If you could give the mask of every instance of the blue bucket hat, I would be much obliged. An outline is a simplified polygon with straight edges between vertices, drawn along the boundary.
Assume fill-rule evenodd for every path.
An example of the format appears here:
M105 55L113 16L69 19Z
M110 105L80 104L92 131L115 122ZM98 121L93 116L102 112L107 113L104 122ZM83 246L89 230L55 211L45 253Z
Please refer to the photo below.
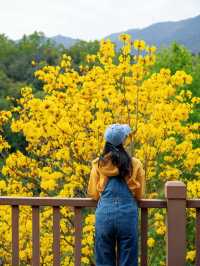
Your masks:
M131 131L131 129L129 125L127 124L120 124L116 123L118 124L112 124L107 127L105 131L104 136L105 140L115 146L116 146L123 142L126 137L128 136Z

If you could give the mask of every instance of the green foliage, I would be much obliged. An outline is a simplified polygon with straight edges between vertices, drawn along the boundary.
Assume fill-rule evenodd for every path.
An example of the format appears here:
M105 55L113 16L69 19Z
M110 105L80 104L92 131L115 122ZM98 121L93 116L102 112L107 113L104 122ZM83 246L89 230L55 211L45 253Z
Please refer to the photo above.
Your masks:
M73 65L75 69L79 69L78 68L79 65L84 63L85 60L84 60L87 54L96 54L99 49L99 41L95 40L97 41L91 41L87 42L85 41L81 41L77 42L77 43L67 50L67 54L68 54L72 57L73 61Z
M21 133L16 133L12 132L11 128L9 123L6 123L3 127L3 136L9 144L11 146L10 153L15 152L18 150L19 150L25 154L27 153L25 147L26 149L27 143L27 142L23 134Z
M32 84L38 89L42 88L40 83L35 83L34 73L37 67L43 65L47 64L56 65L61 55L65 50L63 46L56 46L51 40L46 38L43 33L39 32L35 32L28 36L24 35L21 40L15 42L9 39L4 35L0 35L0 97L4 97L10 95L17 97L19 96L19 90L18 88L24 85ZM32 65L32 61L34 61L36 65Z
M170 68L173 74L178 70L183 70L189 74L191 74L193 78L193 81L191 85L188 85L188 89L191 90L193 95L199 97L200 95L200 74L199 76L200 70L200 55L193 55L188 49L181 45L174 42L167 48L161 48L158 52L155 66L152 68L152 72L157 71L161 68Z

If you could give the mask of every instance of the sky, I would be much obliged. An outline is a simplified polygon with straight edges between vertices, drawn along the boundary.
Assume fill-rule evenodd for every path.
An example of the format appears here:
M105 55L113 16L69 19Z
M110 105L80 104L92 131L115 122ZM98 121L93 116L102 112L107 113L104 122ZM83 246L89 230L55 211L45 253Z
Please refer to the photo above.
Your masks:
M168 21L176 21L200 15L200 0L114 0L2 0L0 7L0 33L3 33L10 38L14 40L19 39L25 34L30 34L36 31L42 31L48 38L59 34L74 38L79 38L85 40L89 40L100 39L112 33L125 31L129 29L138 28L143 28L157 22Z

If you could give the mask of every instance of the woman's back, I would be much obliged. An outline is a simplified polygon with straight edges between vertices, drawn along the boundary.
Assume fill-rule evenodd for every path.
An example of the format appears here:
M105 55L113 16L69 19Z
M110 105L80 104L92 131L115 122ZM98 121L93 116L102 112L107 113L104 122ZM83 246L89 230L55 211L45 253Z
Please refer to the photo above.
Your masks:
M98 165L99 159L98 157L92 161L92 170L90 175L90 179L88 185L88 189L87 194L91 197L97 200L98 200L104 190L106 184L107 184L109 175L110 176L118 176L119 174L119 170L117 166L112 163L109 153L104 156L105 161L103 163L99 164ZM144 196L145 190L145 173L143 169L142 165L139 159L132 157L133 170L132 175L132 176L123 178L126 182L134 198L139 199ZM117 177L120 178L122 177Z

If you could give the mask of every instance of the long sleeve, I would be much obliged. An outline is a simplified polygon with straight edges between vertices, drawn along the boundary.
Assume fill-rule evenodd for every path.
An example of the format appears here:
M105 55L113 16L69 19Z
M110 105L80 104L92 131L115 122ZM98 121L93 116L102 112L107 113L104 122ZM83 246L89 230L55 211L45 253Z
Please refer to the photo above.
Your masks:
M146 186L145 176L145 172L143 168L142 164L140 161L136 176L136 180L140 183L140 187L135 189L135 194L137 199L140 199L145 197L145 192L146 194L145 190Z
M99 198L99 192L97 190L97 185L99 178L99 174L94 164L92 162L92 168L90 174L88 185L87 192L87 196L88 196L96 200Z

